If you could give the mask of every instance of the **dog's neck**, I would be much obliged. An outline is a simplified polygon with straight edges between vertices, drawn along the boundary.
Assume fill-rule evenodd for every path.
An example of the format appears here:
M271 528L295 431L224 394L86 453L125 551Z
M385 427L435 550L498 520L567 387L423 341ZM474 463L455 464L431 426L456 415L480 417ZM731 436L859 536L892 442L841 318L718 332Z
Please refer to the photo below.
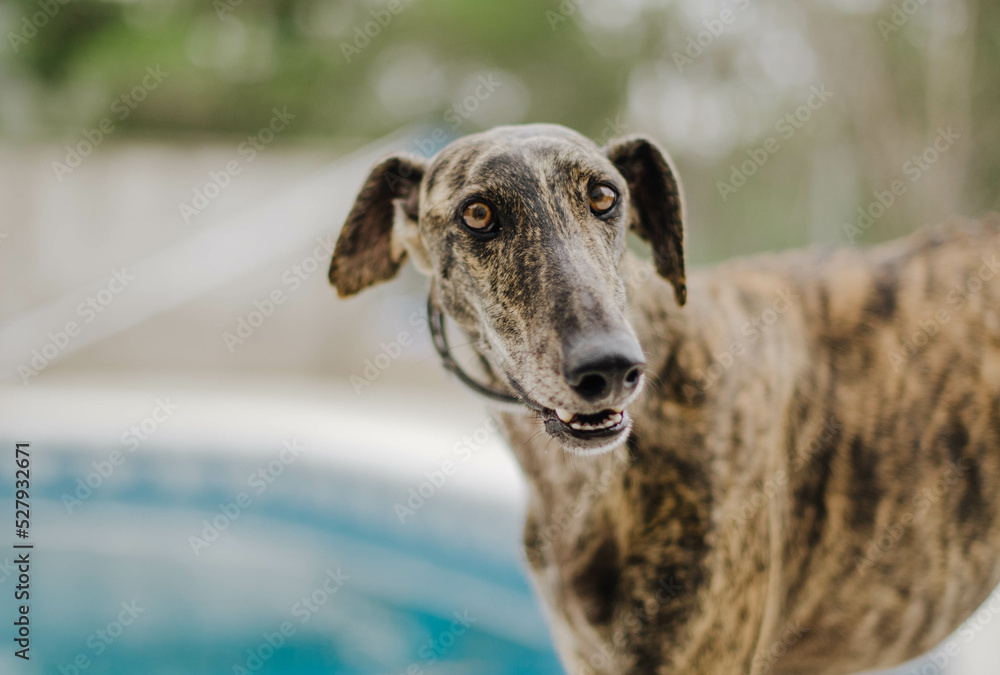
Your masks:
M700 612L701 590L714 584L714 561L720 551L768 551L771 572L739 597L741 614L750 618L732 629L744 650L767 648L781 595L774 584L783 577L780 561L781 528L771 501L743 526L719 529L718 514L734 512L755 495L756 486L782 468L769 462L776 455L712 440L733 420L716 417L711 401L746 377L759 377L764 364L741 363L741 367L726 370L714 384L704 382L714 355L730 345L733 320L741 323L740 308L717 300L703 277L691 281L688 305L678 307L672 287L647 264L627 256L622 266L628 293L627 318L647 357L644 393L628 407L634 421L629 441L603 456L575 457L541 430L533 412L502 413L502 427L529 484L528 517L525 530L525 551L538 579L548 579L546 570L559 569L550 602L556 606L577 636L578 653L587 654L585 645L610 645L615 634L603 620L608 616L635 617L633 606L649 606L650 597L658 600L640 620L662 645L676 644L678 664L697 657L686 653L679 629ZM633 554L637 541L651 537L659 551L655 563ZM657 583L684 589L678 595L662 600ZM724 448L726 463L710 449ZM635 564L642 569L638 578L628 569ZM725 470L729 465L741 467L737 473Z
M523 548L545 598L576 639L562 650L590 663L611 653L617 632L629 621L642 624L664 644L683 650L679 631L698 609L699 590L711 582L706 568L710 552L711 515L716 491L710 457L703 449L708 424L700 406L682 398L690 388L689 368L706 354L697 313L676 305L673 288L653 271L649 264L629 258L622 263L629 298L627 317L648 359L644 393L628 407L634 424L630 438L614 450L599 456L575 456L540 429L537 413L529 410L501 413L502 428L529 484L529 496ZM646 560L640 540L651 537L656 543L656 560ZM647 670L638 663L630 663L631 673Z

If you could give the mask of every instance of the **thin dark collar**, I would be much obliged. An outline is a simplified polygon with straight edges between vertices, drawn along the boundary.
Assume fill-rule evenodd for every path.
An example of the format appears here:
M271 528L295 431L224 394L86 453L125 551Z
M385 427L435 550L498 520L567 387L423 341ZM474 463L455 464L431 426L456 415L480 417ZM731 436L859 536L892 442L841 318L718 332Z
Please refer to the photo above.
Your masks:
M428 320L433 344L441 359L444 368L455 375L462 383L474 392L492 401L503 404L526 405L522 399L502 391L495 390L478 382L465 372L451 355L445 328L445 316L433 299L433 294L429 294L427 305Z

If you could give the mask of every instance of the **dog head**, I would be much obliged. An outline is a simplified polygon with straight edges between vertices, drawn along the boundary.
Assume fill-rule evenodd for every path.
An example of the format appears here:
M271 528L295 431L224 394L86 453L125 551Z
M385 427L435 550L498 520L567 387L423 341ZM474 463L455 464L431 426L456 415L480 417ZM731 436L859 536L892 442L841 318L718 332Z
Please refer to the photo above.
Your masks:
M625 317L626 289L620 268L628 228L650 243L657 271L672 284L678 305L686 296L680 189L668 159L655 143L640 137L625 138L601 148L575 132L555 124L502 127L456 140L430 160L393 155L373 168L348 217L334 252L329 277L341 296L351 295L370 285L393 278L407 257L432 279L434 297L473 340L494 371L520 399L540 413L547 432L577 454L592 454L613 448L625 440L631 425L626 408L643 386L644 354Z

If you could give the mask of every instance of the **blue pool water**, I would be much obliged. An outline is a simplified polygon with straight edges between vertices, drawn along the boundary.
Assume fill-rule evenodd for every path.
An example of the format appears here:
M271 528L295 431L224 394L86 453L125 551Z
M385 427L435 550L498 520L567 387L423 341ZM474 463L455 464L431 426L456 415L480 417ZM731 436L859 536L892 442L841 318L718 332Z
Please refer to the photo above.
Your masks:
M274 673L366 675L436 673L562 673L517 552L517 518L472 503L449 521L454 503L428 503L416 518L402 526L389 507L400 490L342 468L298 462L259 495L244 480L261 462L257 458L205 448L180 454L169 448L149 448L128 458L128 464L89 493L76 482L107 456L107 449L56 443L32 447L31 662L13 659L8 628L0 661L1 673ZM10 545L0 552L0 590L3 624L11 627L15 611L10 600L17 575L9 572ZM2 512L13 517L12 468L4 466L0 486ZM214 536L206 521L225 526ZM242 493L244 506L234 510ZM0 439L6 448L14 439Z

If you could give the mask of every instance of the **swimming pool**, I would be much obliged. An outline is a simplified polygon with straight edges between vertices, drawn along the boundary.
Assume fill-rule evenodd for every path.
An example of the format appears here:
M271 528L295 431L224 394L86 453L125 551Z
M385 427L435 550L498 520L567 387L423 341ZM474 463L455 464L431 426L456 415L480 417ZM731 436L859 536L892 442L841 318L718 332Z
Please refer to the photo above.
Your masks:
M212 402L186 396L187 408L212 417L241 416L253 433L204 433L173 419L174 431L150 433L133 452L127 424L106 424L120 435L73 425L70 433L50 433L37 424L24 440L0 432L0 448L22 440L32 441L31 662L23 663L6 647L0 657L0 672L25 673L409 673L561 673L541 613L523 573L518 544L520 515L514 507L518 486L495 437L443 484L434 487L439 459L422 453L426 444L443 447L441 439L408 430L405 458L379 433L321 435L299 418L291 435L259 429L260 413L239 404L212 412ZM12 462L5 462L0 474L0 503L12 514ZM12 594L17 575L10 572L9 548L0 555L0 594ZM73 390L48 394L43 409L83 405ZM497 492L482 488L477 499L469 490L486 472ZM103 401L105 407L124 409L138 394ZM341 405L325 422L351 416L349 406ZM14 608L4 600L2 621L10 627ZM267 405L272 420L282 416Z

